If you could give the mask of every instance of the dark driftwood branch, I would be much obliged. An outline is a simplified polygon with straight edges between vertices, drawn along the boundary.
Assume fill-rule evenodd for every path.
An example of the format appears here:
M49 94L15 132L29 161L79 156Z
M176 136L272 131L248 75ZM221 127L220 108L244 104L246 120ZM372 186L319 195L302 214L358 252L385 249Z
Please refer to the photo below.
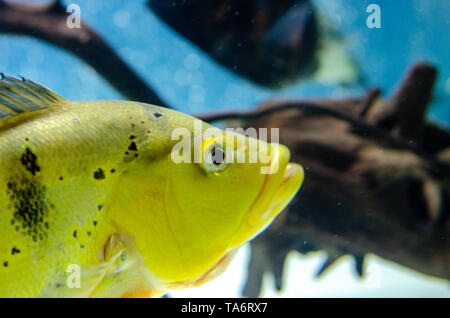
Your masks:
M394 95L387 105L381 104L372 108L370 112L366 115L366 120L371 123L383 127L388 130L393 131L395 130L394 135L411 143L416 141L423 134L424 123L423 119L430 99L432 90L437 74L437 70L424 63L418 63L410 71L402 85L398 87Z
M378 91L370 91L361 99L309 101L272 101L246 113L210 114L204 119L239 119L244 128L251 127L280 128L280 142L286 144L291 150L293 161L301 163L306 169L305 182L302 189L287 209L267 231L253 241L248 281L243 294L257 297L264 271L274 272L277 288L281 288L283 263L288 252L293 249L303 253L319 250L327 250L329 258L316 274L320 275L344 254L354 255L356 270L362 275L364 271L364 255L372 253L427 274L450 280L450 155L450 133L425 121L424 116L437 70L426 64L416 64L400 86L391 100L383 100L378 95Z
M165 106L167 105L115 52L102 38L85 24L81 21L81 28L67 28L66 21L69 15L59 2L55 1L49 4L22 3L0 2L0 32L32 36L45 41L70 52L78 57L91 66L117 90L129 99Z

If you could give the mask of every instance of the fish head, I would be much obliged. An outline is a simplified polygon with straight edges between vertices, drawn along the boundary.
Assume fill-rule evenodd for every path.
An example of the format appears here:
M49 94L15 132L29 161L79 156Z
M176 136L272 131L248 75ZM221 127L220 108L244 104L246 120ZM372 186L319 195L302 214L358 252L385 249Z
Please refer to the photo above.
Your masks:
M170 151L166 150L165 154L148 161L139 175L132 177L140 183L134 185L133 192L142 194L132 200L129 214L121 223L130 232L134 233L134 239L148 269L164 285L161 289L183 288L204 283L223 271L237 248L252 239L266 228L291 200L302 184L304 175L302 167L295 163L290 163L290 152L286 146L275 143L270 143L227 130L221 130L202 122L199 136L195 133L195 129L188 129L178 135L177 142L172 142Z
M198 141L194 140L193 152L201 152L201 161L193 164L176 164L170 168L171 187L167 190L172 199L167 213L181 250L179 262L184 265L179 271L188 275L171 280L170 287L196 286L212 279L225 270L237 248L252 239L269 226L276 217L290 201L299 189L303 181L304 175L302 167L295 163L290 163L290 152L286 146L275 143L270 143L229 131L224 131L212 137L206 136Z

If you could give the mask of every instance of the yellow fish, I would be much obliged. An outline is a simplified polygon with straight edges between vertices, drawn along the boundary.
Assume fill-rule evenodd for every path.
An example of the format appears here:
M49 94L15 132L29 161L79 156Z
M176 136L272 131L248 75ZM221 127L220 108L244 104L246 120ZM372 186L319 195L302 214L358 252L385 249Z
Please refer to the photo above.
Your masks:
M223 272L237 248L264 230L288 203L299 189L303 180L303 169L298 164L289 163L290 153L285 146L268 143L239 134L220 130L220 135L199 138L194 134L199 122L201 135L213 127L186 114L153 105L127 101L69 101L48 89L28 79L18 79L1 74L0 89L0 297L146 297L159 296L173 289L200 285ZM249 160L262 149L267 149L268 160ZM176 152L181 158L194 160L177 162ZM181 128L181 135L174 137L174 131ZM240 156L246 160L231 160Z

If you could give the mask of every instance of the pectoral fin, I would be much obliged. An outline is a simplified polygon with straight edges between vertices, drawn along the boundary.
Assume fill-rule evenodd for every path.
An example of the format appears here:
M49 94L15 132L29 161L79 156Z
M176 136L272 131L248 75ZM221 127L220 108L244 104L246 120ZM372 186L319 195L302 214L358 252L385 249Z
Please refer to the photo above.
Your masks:
M130 238L124 235L114 234L105 245L105 258L116 255L118 251L123 251L119 257L110 268L108 272L100 283L90 295L90 297L109 297L138 298L159 297L166 293L154 287L159 285L156 280L147 269L138 251L137 251Z
M154 277L150 274L136 249L129 238L120 234L113 234L108 239L104 246L103 263L96 266L81 268L74 267L67 271L58 273L51 282L48 289L40 296L45 297L60 297L67 298L90 297L125 297L129 298L154 297L158 297L166 293L154 287L158 285Z
M57 273L50 282L49 287L39 296L49 298L74 298L89 297L95 289L105 277L109 270L109 263L104 263L100 265L84 268L76 264L68 265L67 271Z
M50 282L49 287L42 293L41 297L62 298L72 298L89 297L111 271L117 271L123 264L122 260L126 253L125 248L121 241L116 239L115 237L110 237L105 248L105 255L104 262L96 266L86 267L82 267L76 264L71 264L67 266L67 270L57 273Z

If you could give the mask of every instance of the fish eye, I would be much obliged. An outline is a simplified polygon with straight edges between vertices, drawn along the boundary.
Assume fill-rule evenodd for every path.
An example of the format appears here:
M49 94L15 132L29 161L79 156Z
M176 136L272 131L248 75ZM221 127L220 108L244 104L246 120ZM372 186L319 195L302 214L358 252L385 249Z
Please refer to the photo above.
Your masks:
M211 153L212 158L212 162L213 164L218 166L219 165L225 160L225 155L222 149L220 149L214 148Z
M211 142L206 148L204 152L203 168L207 172L217 172L222 171L226 168L227 164L226 159L226 155L222 145L216 142Z

